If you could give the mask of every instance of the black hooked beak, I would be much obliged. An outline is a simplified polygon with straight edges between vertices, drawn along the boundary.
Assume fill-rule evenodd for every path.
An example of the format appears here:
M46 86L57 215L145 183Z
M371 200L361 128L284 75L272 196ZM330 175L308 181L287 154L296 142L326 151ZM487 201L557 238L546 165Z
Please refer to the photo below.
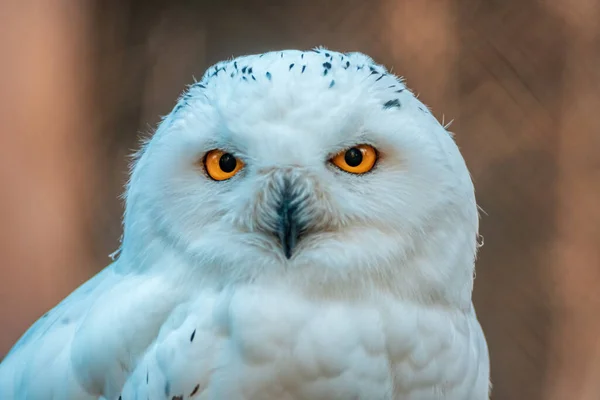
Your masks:
M292 193L289 182L286 181L283 189L281 198L278 209L278 218L277 235L280 241L284 254L288 260L292 257L293 251L297 244L301 230L301 228L298 222L297 213L298 205L294 195Z

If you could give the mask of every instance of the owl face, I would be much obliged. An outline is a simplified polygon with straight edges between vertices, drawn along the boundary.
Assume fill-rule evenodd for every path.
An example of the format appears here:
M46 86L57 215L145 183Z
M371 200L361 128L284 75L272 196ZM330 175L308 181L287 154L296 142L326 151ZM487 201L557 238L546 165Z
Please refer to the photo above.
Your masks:
M471 179L452 137L398 79L360 53L344 54L318 49L310 52L288 51L239 58L210 67L200 82L193 84L139 155L128 189L123 253L147 252L151 242L159 254L168 251L176 254L188 267L227 282L279 278L328 287L383 286L404 296L422 296L433 301L446 301L458 291L470 291L477 230L477 214Z

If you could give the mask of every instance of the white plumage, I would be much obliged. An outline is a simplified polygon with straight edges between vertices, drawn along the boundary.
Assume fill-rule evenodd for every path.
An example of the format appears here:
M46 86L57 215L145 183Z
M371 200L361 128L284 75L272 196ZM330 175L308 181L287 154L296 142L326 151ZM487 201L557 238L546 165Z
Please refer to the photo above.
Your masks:
M291 50L237 58L212 67L181 98L172 113L165 118L136 161L127 190L123 240L120 257L34 324L0 365L0 399L129 399L392 400L483 400L489 397L489 361L486 343L471 301L478 228L478 215L471 178L452 137L396 77L361 53L342 54L321 48L306 52ZM372 170L361 174L343 171L329 160L360 144L376 150L377 160ZM212 180L206 154L216 149L232 155L241 169L225 180ZM222 156L218 168L230 170Z

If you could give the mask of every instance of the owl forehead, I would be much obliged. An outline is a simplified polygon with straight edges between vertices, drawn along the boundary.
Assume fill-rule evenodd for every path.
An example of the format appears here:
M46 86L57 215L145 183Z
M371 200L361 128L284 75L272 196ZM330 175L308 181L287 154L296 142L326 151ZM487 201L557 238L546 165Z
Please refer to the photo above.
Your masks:
M354 129L361 124L361 117L376 110L397 111L414 98L399 78L387 72L385 68L373 62L371 58L361 53L341 53L320 48L309 51L289 50L240 57L218 63L208 69L200 81L192 85L179 101L173 112L174 117L181 109L210 108L219 121L221 134L231 136L232 141L242 144L245 138L249 144L255 143L258 133L264 140L274 140L273 147L278 143L299 140L298 147L316 140L321 146L325 137L337 142L337 133L343 134L346 128Z
M230 60L217 63L206 71L201 82L208 86L214 81L237 82L260 82L271 81L275 82L288 81L292 79L305 81L317 78L333 87L336 83L334 75L340 76L341 71L345 71L344 77L355 77L373 74L386 75L387 71L384 67L373 62L371 58L361 53L340 53L320 48L307 51L291 50L277 51L254 55L243 56Z
M387 108L400 108L400 98L406 88L399 78L387 72L383 66L376 64L367 56L361 53L340 53L320 48L309 51L290 50L245 56L217 63L206 71L201 81L193 84L181 98L174 110L174 114L196 101L210 104L227 117L251 113L258 118L269 112L275 116L290 112L315 114L315 109L327 109L328 114L333 112L332 108L345 107L345 111L360 99L365 107L370 101L379 103L372 105ZM407 90L404 95L412 96Z

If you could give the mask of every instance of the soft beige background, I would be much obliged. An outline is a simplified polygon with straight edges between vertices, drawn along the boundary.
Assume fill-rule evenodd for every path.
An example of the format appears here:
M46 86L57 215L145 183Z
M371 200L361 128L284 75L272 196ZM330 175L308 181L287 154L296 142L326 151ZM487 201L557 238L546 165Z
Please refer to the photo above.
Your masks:
M160 116L168 113L181 89L210 64L233 55L292 47L306 49L321 44L337 50L366 52L404 77L440 119L455 120L452 128L474 177L479 203L485 211L481 220L485 244L480 254L474 299L490 345L495 400L596 400L600 398L600 37L600 6L598 0L456 0L200 1L158 6L143 1L9 0L0 2L0 253L0 358L36 318L110 261L106 256L116 248L120 234L121 203L118 199L127 171L127 156L137 145L137 133L150 131Z

